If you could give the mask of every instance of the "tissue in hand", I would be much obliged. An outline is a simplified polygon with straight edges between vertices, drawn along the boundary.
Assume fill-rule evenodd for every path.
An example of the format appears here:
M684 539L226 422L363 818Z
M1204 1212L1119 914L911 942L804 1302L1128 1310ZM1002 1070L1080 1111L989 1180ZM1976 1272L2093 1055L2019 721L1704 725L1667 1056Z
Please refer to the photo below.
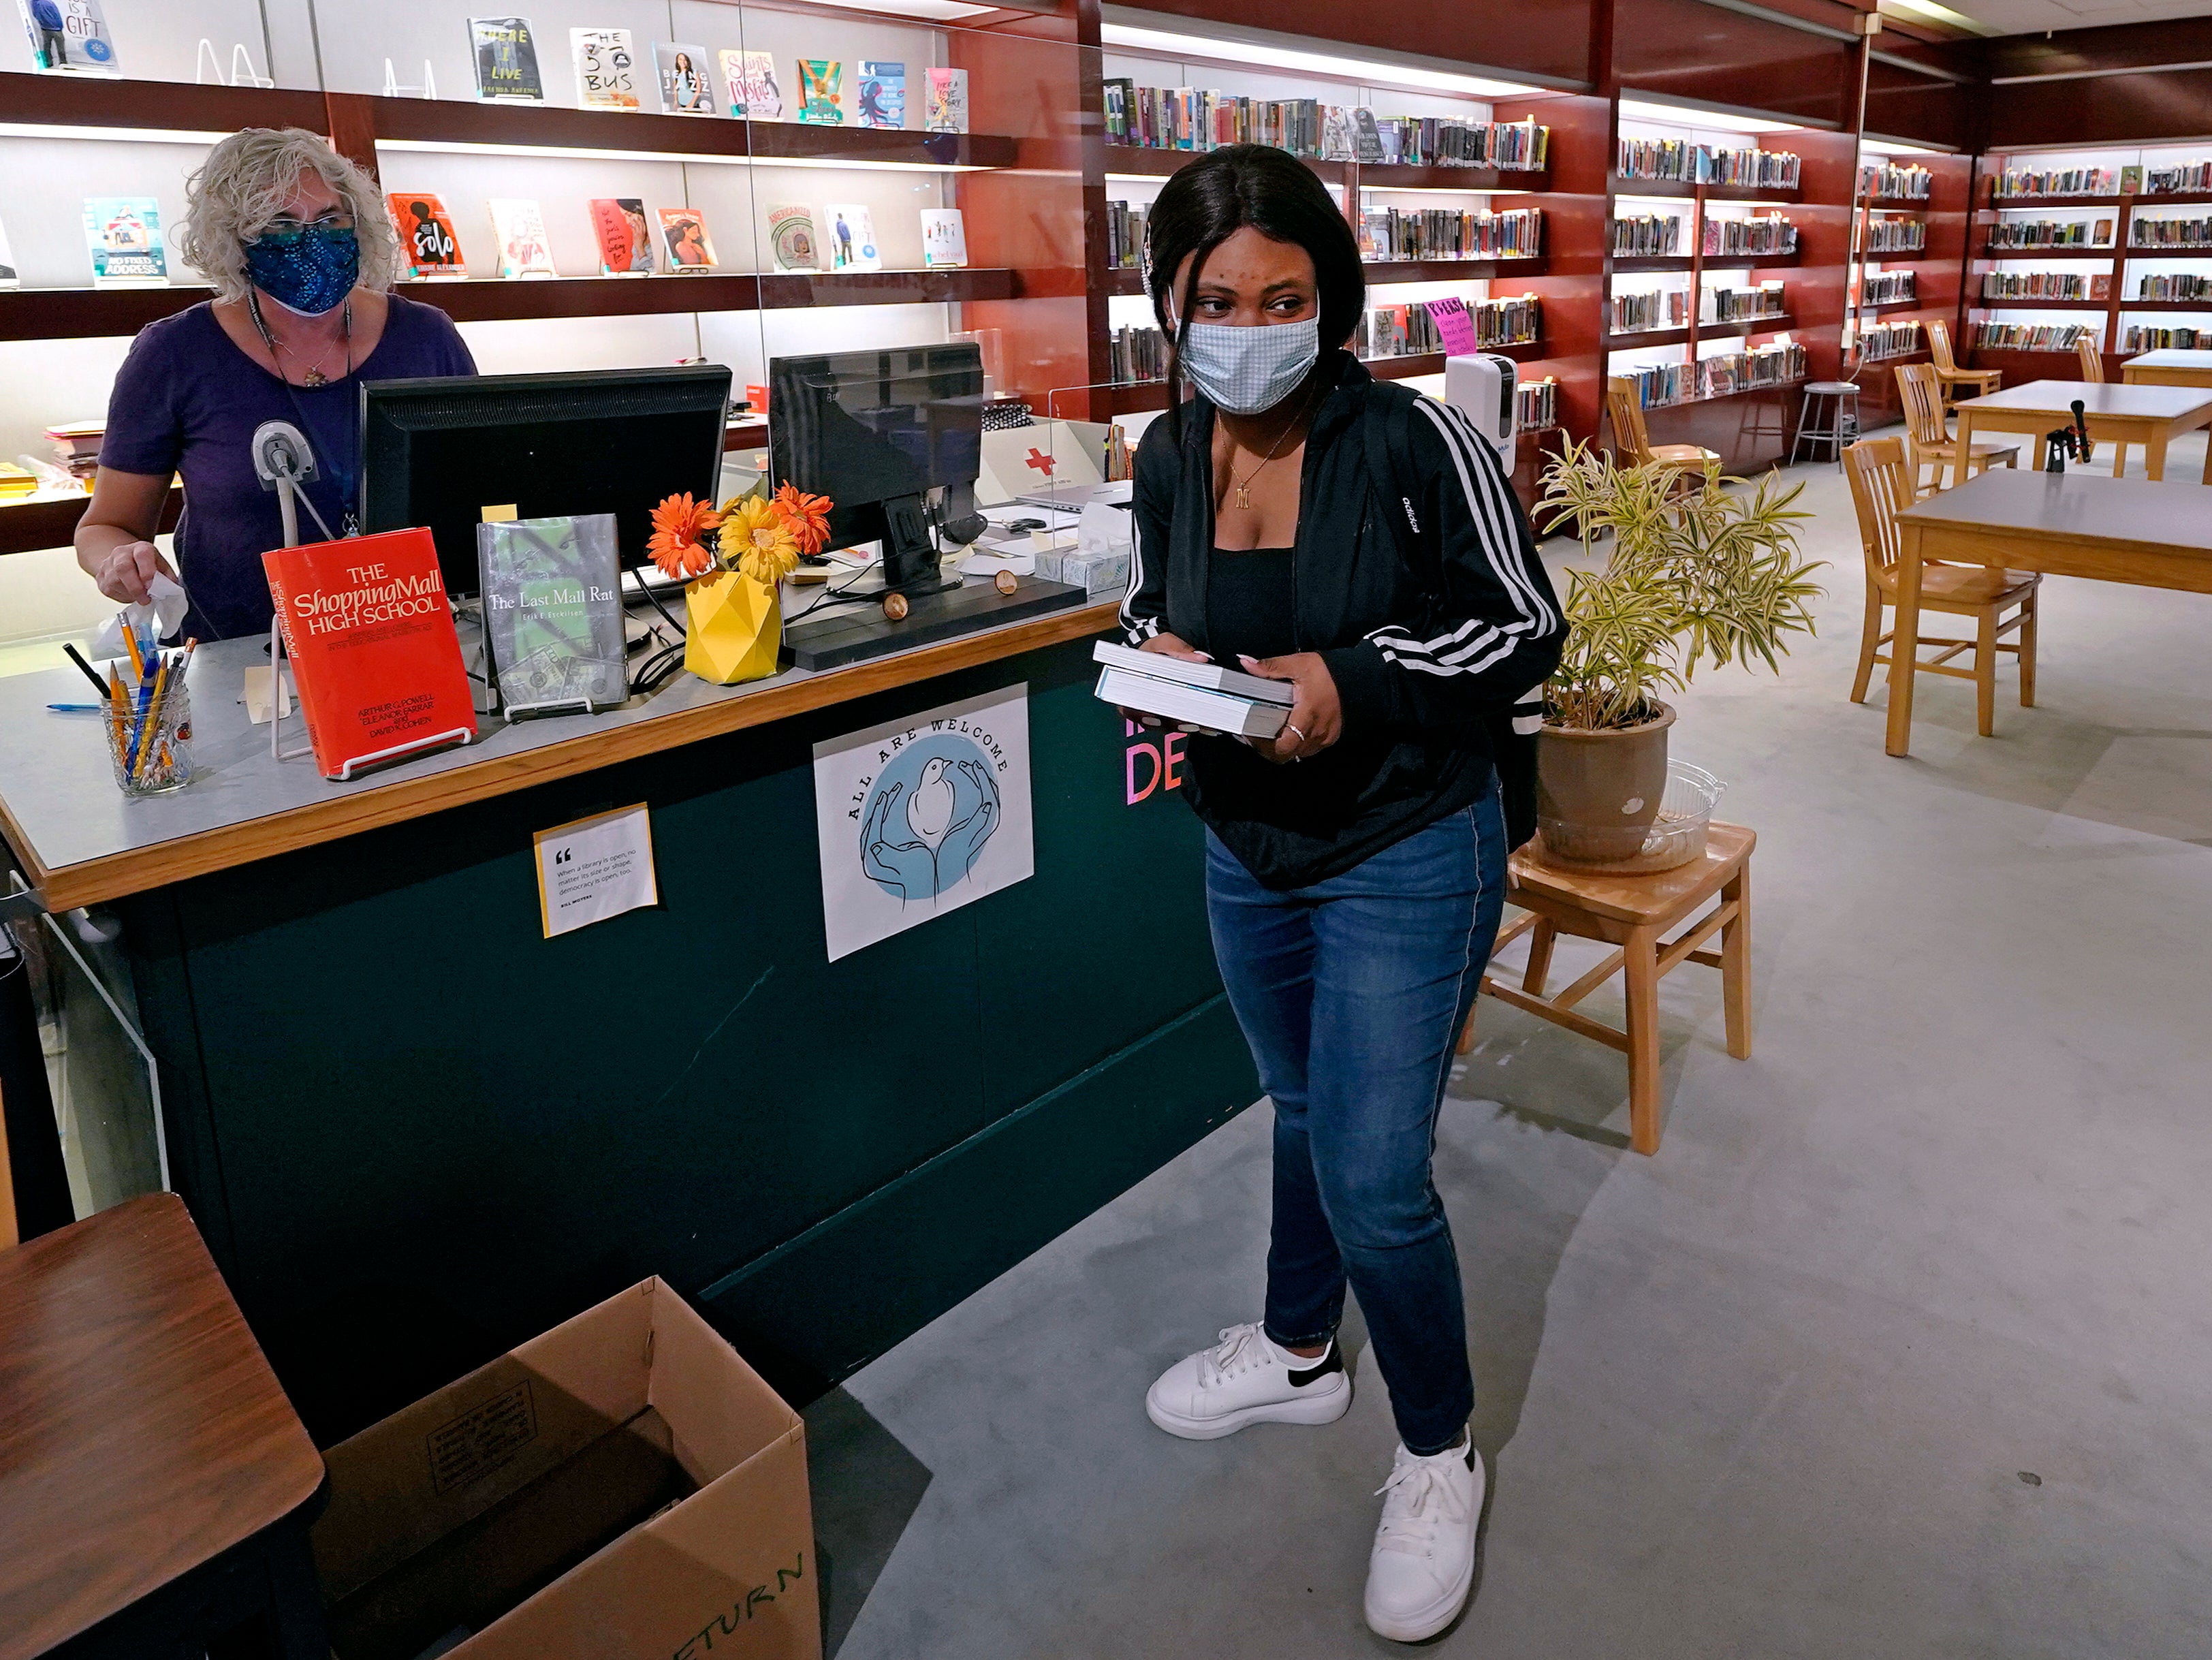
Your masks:
M140 640L162 640L171 635L183 621L189 603L185 591L166 574L157 574L149 583L150 602L128 605L104 623L93 644L92 655L100 660L128 656L122 631L127 623Z

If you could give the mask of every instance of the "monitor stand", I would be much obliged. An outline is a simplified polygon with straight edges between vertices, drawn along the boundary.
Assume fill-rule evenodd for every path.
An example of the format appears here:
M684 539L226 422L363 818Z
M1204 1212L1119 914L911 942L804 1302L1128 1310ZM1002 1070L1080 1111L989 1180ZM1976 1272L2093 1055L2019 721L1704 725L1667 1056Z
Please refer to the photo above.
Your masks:
M908 496L885 504L891 532L884 544L882 587L848 593L848 602L823 616L786 629L783 639L796 667L813 671L835 668L1088 603L1084 588L1029 577L1018 578L1013 594L1001 593L991 581L966 581L942 576L938 552L918 497ZM894 622L880 609L882 598L893 591L907 597L908 615Z

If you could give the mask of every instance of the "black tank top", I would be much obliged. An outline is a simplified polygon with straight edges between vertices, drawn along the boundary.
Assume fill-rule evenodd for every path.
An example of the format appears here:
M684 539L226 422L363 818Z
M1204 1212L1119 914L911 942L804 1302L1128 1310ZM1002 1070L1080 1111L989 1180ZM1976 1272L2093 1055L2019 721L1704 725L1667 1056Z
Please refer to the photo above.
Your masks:
M1238 654L1263 658L1289 654L1297 649L1291 602L1292 550L1288 547L1232 550L1214 548L1209 564L1206 618L1207 637L1215 661L1233 668Z

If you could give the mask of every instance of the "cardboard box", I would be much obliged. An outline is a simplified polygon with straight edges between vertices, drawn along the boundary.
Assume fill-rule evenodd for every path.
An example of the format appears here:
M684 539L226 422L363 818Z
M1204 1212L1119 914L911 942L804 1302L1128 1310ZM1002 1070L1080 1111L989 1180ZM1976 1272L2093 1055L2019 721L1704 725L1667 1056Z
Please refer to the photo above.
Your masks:
M817 1581L802 1421L678 1296L653 1278L596 1306L328 1451L330 1501L312 1536L339 1660L409 1660L458 1629L471 1633L447 1652L457 1660L817 1660L821 1651Z

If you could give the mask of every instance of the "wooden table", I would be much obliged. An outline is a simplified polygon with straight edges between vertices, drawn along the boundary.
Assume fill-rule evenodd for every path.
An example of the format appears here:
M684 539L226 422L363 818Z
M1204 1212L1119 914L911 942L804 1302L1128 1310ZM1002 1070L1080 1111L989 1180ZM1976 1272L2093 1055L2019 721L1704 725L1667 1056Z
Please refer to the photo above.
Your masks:
M67 1656L167 1657L198 1651L211 1639L257 1614L270 1617L283 1656L328 1654L305 1528L323 1480L323 1463L248 1330L179 1198L161 1193L139 1198L0 1255L0 1660L28 1660L67 1642Z
M1917 502L1897 514L1900 544L1894 628L1899 642L1917 638L1923 563L1929 562L1998 567L2212 594L2212 496L2186 484L2173 487L2089 474L1991 471ZM1914 653L1893 651L1889 672L1887 753L1902 757L1909 752L1914 681Z
M2077 398L2085 404L2084 420L2093 440L2118 445L2141 444L2145 447L2147 471L2153 480L2161 479L2167 442L2177 435L2212 424L2212 386L2116 385L2079 381L2038 380L1958 404L1958 453L1966 455L1974 435L1994 430L2025 433L2035 437L2037 468L2044 465L2045 435L2071 422L2071 404ZM2209 446L2203 482L2212 484L2212 446ZM2114 477L2118 477L2124 465L2124 452L2115 454Z
M2128 361L2123 367L2124 383L2131 386L2143 385L2212 388L2212 350L2163 349L2140 355Z

